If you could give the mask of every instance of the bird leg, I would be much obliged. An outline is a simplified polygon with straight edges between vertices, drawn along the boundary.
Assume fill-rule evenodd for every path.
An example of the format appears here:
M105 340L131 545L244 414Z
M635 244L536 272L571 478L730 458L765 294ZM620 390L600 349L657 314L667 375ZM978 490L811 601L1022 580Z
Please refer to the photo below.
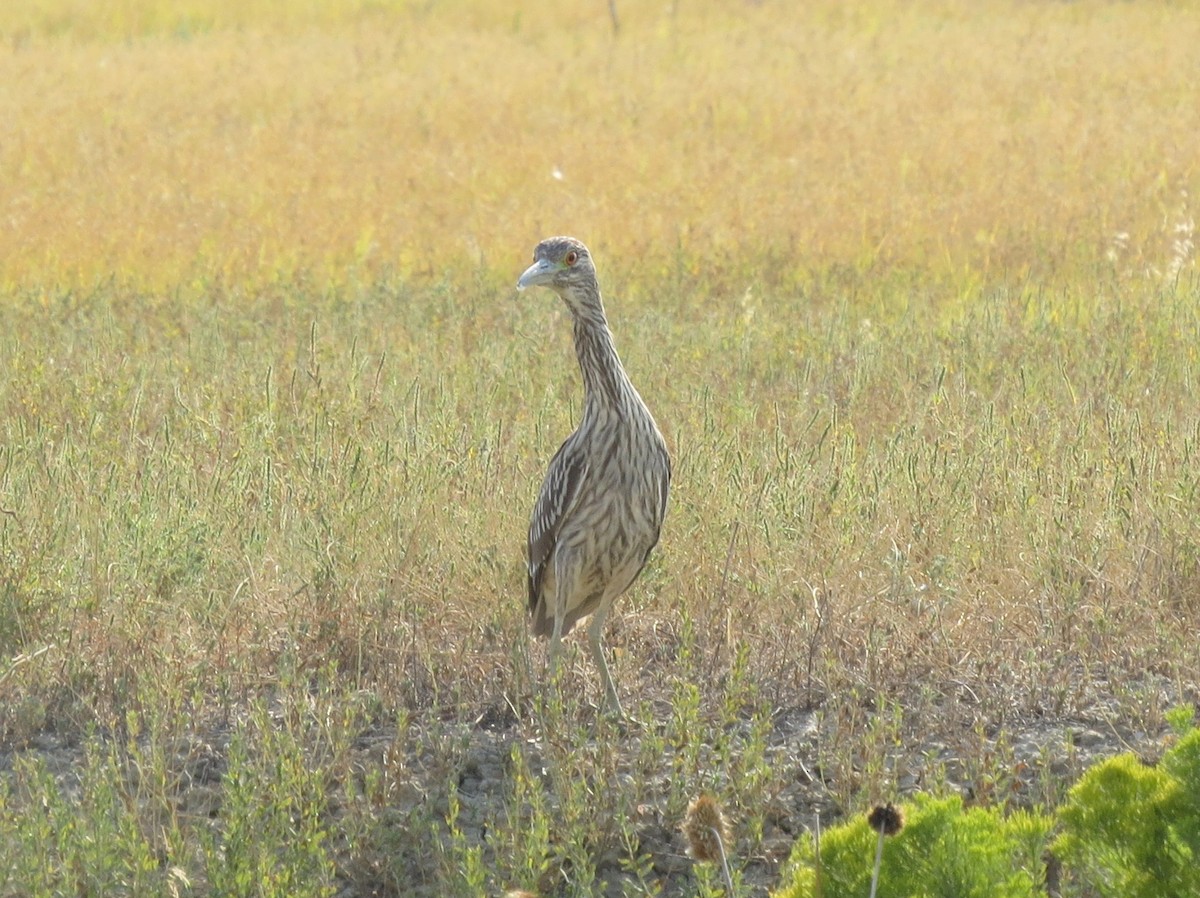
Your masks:
M613 600L607 596L602 601L593 616L588 628L589 641L595 665L601 674L604 681L608 706L610 711L620 718L625 717L605 656L601 641L602 632L607 615Z
M555 591L554 620L548 655L548 677L550 682L556 682L557 676L557 665L561 652L562 634L566 613L567 591L568 580L564 575L567 571L561 570L556 578Z

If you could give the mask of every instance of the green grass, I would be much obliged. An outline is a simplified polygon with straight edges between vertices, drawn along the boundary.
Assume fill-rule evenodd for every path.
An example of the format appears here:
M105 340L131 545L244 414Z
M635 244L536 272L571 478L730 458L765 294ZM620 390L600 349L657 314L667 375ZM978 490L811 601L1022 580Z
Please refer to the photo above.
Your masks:
M754 855L771 801L800 768L767 758L771 712L797 706L818 711L819 743L800 762L821 768L833 815L895 791L901 769L928 769L930 743L959 743L968 783L985 800L1007 802L1018 764L979 730L1035 717L1109 719L1126 730L1161 730L1167 698L1194 690L1198 523L1194 454L1200 425L1192 398L1200 322L1196 289L1136 282L1122 290L1048 294L1031 285L997 285L963 297L867 279L750 289L736 300L684 301L713 289L703 280L648 285L642 303L609 302L625 361L658 414L676 458L676 482L662 548L610 628L618 680L644 729L630 746L577 706L599 688L583 656L564 679L567 707L533 712L541 661L525 635L522 546L526 514L545 462L579 410L565 315L551 295L513 297L506 271L429 286L383 281L327 291L300 282L253 295L221 290L157 297L107 285L38 302L12 295L4 358L2 577L3 737L27 771L5 801L15 820L33 812L50 781L35 761L47 735L90 745L83 796L51 792L51 804L111 827L109 865L133 864L164 837L170 863L149 875L153 891L176 866L200 895L214 879L203 858L217 849L206 818L175 810L170 828L147 824L181 775L177 740L233 733L217 753L230 768L274 762L221 782L215 802L223 827L250 826L269 843L237 869L282 865L277 881L388 883L400 890L462 874L461 895L535 879L584 885L624 857L632 882L657 882L637 821L650 810L668 831L696 791L711 790L737 810L742 858ZM538 773L516 776L533 748L512 742L510 815L443 804L461 775L472 719L509 720L540 744ZM65 870L72 846L48 855L41 839L19 843L12 895L38 881L24 864ZM315 856L292 857L292 831L269 822L296 804L323 835ZM131 786L117 761L128 752L159 753L160 777ZM362 733L392 734L388 759L347 749ZM397 809L410 789L427 790L432 803ZM292 707L304 722L271 735ZM432 838L443 860L414 848Z

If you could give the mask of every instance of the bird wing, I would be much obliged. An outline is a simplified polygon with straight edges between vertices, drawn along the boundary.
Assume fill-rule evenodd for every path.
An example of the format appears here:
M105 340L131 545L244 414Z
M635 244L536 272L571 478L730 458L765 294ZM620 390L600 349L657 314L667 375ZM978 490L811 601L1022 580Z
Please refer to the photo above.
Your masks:
M665 518L672 474L672 469L670 457L666 452L664 447L663 453L665 465L664 471L658 482L659 489L660 493L659 498L659 524L660 528Z
M529 598L531 612L535 611L546 564L550 562L561 528L577 501L588 470L587 457L572 439L568 438L560 447L551 461L546 477L542 485L531 519L528 536L528 558Z
M655 480L654 485L658 494L658 515L653 524L654 528L653 535L642 562L643 568L648 560L653 548L657 545L665 517L668 501L672 471L670 458L664 447L662 451L663 468Z

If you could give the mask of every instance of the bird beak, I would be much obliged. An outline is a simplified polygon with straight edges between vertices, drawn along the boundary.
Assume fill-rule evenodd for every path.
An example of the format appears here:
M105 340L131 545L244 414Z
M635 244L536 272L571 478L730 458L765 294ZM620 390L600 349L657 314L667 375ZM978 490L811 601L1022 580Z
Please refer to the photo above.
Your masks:
M517 289L520 291L532 286L545 285L549 284L559 269L559 266L549 260L543 259L537 261L522 274L517 283Z

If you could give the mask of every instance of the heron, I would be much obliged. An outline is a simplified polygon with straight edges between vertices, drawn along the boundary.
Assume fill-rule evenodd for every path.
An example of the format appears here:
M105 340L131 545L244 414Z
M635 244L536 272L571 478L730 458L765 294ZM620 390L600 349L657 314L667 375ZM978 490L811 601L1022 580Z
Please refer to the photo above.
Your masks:
M543 285L558 294L572 315L575 351L585 387L582 421L553 456L533 510L528 532L528 595L533 635L550 638L548 666L553 680L563 638L581 619L592 616L587 629L591 653L604 682L609 709L624 716L601 643L603 627L614 602L638 578L659 538L666 511L672 467L665 442L655 420L622 366L607 322L593 258L586 246L574 237L554 237L541 241L534 250L532 265L518 278L517 290Z

